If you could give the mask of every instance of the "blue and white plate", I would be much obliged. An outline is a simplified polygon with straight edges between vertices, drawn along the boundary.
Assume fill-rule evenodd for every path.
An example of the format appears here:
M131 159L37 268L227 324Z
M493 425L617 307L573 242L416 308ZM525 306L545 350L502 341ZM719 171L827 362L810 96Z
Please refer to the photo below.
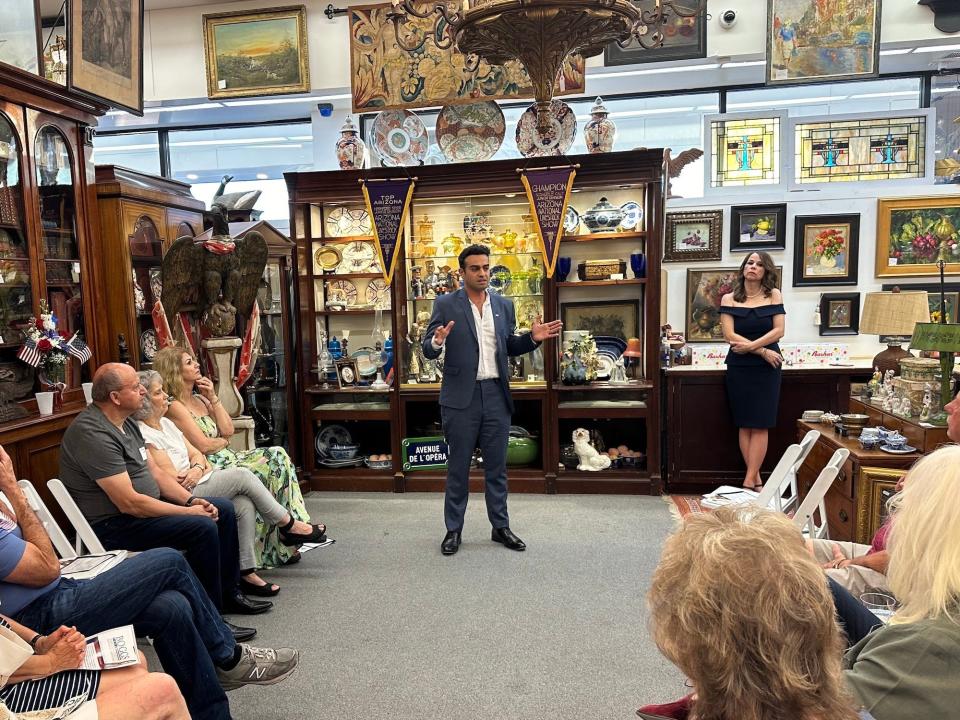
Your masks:
M580 226L580 216L577 210L572 206L568 204L564 219L564 232L568 234L576 234Z
M643 217L643 209L637 202L629 201L621 206L620 209L623 215L620 225L624 230L633 230L639 227Z
M594 341L598 349L610 349L616 351L616 357L619 357L627 349L627 342L621 338L613 336L595 336Z
M882 451L893 454L908 454L917 452L916 448L912 446L906 445L901 446L896 448L892 446L888 445L882 445L881 448Z
M339 445L349 445L353 444L352 438L348 430L344 426L334 424L321 427L318 431L315 437L315 447L319 456L323 458L330 459L329 447L334 444Z
M499 294L506 294L511 281L511 273L510 269L502 265L497 265L492 268L490 272L490 277L489 284L492 289Z

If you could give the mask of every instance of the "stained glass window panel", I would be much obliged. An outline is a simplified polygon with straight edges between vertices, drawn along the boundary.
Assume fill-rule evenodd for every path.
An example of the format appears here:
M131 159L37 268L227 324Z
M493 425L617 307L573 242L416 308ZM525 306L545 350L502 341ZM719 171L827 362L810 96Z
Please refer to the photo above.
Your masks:
M780 180L780 145L781 119L777 117L764 118L720 120L711 120L711 188L777 184Z
M836 182L887 180L924 177L925 171L927 118L922 116L799 123L795 126L795 181L800 184Z

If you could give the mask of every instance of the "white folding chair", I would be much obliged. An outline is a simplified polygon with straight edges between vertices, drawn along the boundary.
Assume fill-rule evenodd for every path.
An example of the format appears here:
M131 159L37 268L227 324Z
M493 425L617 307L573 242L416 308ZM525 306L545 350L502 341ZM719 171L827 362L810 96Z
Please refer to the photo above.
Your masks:
M833 455L827 464L820 473L801 503L793 518L794 524L810 539L827 539L829 534L825 503L825 497L840 471L843 464L849 456L849 450L840 447ZM816 519L819 515L819 525Z
M30 507L41 521L57 553L62 559L67 560L77 557L77 553L74 549L69 540L57 523L49 509L39 495L36 489L29 480L21 479L18 483Z
M104 554L106 550L64 485L58 478L52 478L47 483L47 488L58 502L77 534L77 547L78 553L85 546L90 554Z
M799 444L801 449L799 457L788 471L785 480L789 481L781 485L782 491L774 496L774 506L780 511L786 513L795 508L800 502L797 482L799 469L803 464L820 436L820 432L816 430L809 430Z
M785 481L789 485L789 472L796 464L801 452L801 445L794 443L785 450L760 493L740 487L728 486L722 486L704 496L702 502L705 507L712 508L733 504L744 503L751 503L761 507L773 507L779 509L775 504L775 499L782 494Z

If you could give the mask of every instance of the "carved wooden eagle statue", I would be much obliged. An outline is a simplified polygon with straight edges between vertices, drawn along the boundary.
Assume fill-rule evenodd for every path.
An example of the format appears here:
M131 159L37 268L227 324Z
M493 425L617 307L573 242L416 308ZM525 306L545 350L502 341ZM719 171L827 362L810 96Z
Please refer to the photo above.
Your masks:
M679 153L676 157L671 157L672 149L667 147L664 151L664 164L667 170L667 180L666 199L681 197L673 194L671 187L671 180L679 176L685 166L697 160L703 156L703 151L696 148L690 148ZM646 150L646 147L634 148L640 150Z
M177 315L185 306L194 305L197 316L201 318L214 336L221 337L234 331L237 312L247 318L251 313L268 255L267 244L262 235L254 231L235 241L229 234L226 208L215 203L211 209L215 212L212 236L207 241L184 236L175 241L163 258L161 300L169 325L174 328Z

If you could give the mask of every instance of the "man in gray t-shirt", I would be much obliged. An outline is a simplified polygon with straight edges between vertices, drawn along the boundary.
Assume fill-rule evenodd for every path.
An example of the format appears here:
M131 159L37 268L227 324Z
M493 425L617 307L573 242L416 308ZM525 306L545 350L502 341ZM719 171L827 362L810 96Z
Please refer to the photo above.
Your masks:
M94 402L77 417L64 434L60 456L60 477L104 546L109 549L145 550L157 547L171 547L182 551L215 606L224 613L260 614L273 606L271 602L250 600L240 592L237 523L232 501L225 498L198 498L162 473L153 473L141 433L131 416L141 407L146 394L133 367L116 362L100 367L94 378L92 393Z

